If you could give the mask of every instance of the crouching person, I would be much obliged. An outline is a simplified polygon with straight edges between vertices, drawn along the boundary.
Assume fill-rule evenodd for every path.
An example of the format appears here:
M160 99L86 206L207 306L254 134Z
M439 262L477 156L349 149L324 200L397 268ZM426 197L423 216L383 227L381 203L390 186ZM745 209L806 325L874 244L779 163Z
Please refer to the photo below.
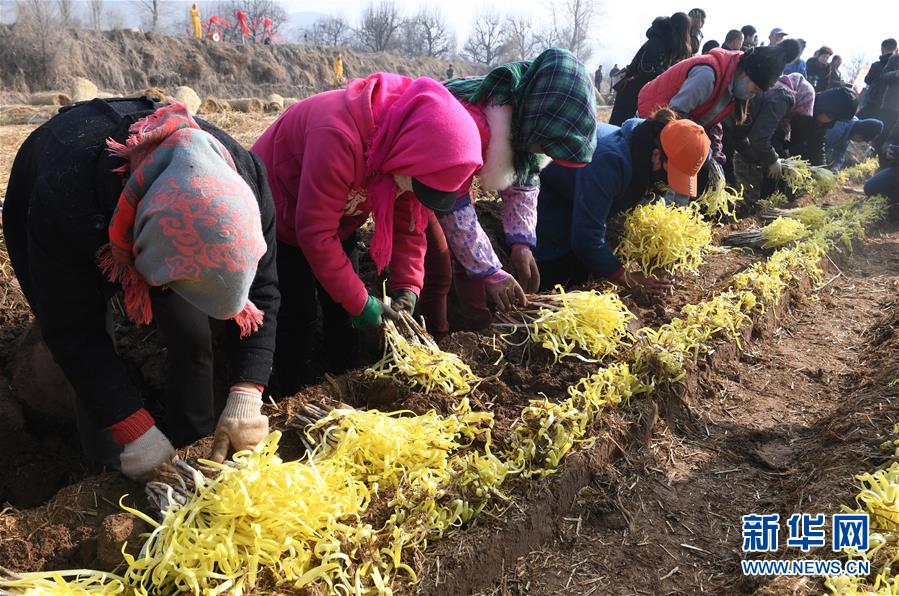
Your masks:
M101 465L116 467L132 479L145 480L179 448L215 431L212 459L223 460L230 449L253 448L268 432L268 420L261 412L263 387L271 372L279 295L276 277L274 207L262 163L221 130L191 117L183 104L160 105L148 100L97 100L67 108L32 133L20 148L11 173L3 214L4 232L15 273L42 329L44 340L77 394L76 419L87 457L95 470ZM163 433L145 407L120 358L111 331L110 299L122 289L127 316L139 324L156 323L167 348ZM230 364L230 394L217 423L214 410L212 324L221 325Z
M635 206L646 196L656 182L665 182L679 195L697 197L697 174L707 158L712 143L701 126L689 120L677 120L673 110L663 108L645 120L637 118L626 120L621 127L605 124L597 125L597 142L591 163L580 169L568 169L552 164L542 171L538 207L536 259L540 270L541 288L548 291L558 283L566 287L586 282L590 278L604 278L646 296L659 297L673 289L671 280L637 271L627 272L605 237L608 218Z

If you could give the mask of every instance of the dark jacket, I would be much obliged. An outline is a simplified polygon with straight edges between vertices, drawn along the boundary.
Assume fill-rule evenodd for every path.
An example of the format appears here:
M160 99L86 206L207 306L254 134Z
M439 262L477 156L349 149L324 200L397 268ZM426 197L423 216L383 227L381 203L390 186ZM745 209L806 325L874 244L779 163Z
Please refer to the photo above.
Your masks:
M632 61L626 68L626 76L639 78L642 85L658 76L678 61L681 41L676 38L669 17L657 17L646 32L647 40L639 50Z
M788 90L778 85L767 91L756 94L749 103L748 119L749 125L743 130L743 134L736 133L735 150L749 160L767 167L780 157L771 142L782 121L789 114L795 103L795 95Z
M892 56L884 67L878 83L883 89L883 95L881 103L881 109L895 112L899 112L899 53Z
M887 64L892 55L890 54L883 54L876 62L872 64L864 80L868 88L867 96L865 102L865 108L873 110L879 110L881 106L885 89L880 83L880 79L884 68Z
M606 240L606 224L610 217L635 205L627 193L633 172L630 142L635 127L642 123L642 119L630 119L620 127L602 123L597 124L597 144L591 163L582 168L567 168L554 164L547 166L540 175L540 192L538 200L537 237L535 257L538 262L555 261L573 253L593 276L608 277L620 270L621 263Z
M817 92L825 91L830 88L830 64L821 64L816 57L811 57L806 62L807 79L814 87Z
M795 156L799 156L809 161L813 165L824 165L825 159L825 137L836 121L851 120L858 110L858 99L856 94L851 88L842 87L815 94L814 118L804 118L792 124L792 138L790 144L790 153ZM826 114L832 121L828 123L820 123L817 118L822 114Z
M14 269L54 357L97 424L107 427L129 416L143 406L139 392L132 383L105 327L107 302L119 288L105 280L96 263L96 252L109 241L108 227L125 179L112 171L125 162L108 154L105 141L108 137L123 143L133 122L153 112L158 105L147 99L94 100L62 108L59 114L34 131L20 148L12 169L4 207L4 232ZM258 201L268 250L259 263L249 296L252 302L266 313L262 329L241 341L237 324L226 322L231 382L246 381L267 385L275 346L276 315L280 303L275 262L275 232L274 205L261 161L221 130L197 118L197 123L221 142L231 154L238 171L252 189Z
M637 114L639 92L648 83L664 72L680 58L681 48L672 28L670 17L657 17L646 32L647 40L638 51L629 65L623 70L621 78L615 88L617 92L612 112L608 123L619 126Z
M702 46L703 35L702 32L694 29L695 30L691 30L691 49L692 55L698 54Z

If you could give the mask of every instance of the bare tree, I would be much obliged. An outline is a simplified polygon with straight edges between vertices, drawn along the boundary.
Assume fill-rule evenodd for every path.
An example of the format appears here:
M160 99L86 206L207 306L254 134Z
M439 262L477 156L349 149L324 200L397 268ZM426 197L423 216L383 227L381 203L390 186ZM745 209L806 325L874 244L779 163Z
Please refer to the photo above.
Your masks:
M341 17L326 17L318 20L312 25L310 39L314 44L329 46L337 46L346 45L349 41L352 31L350 24Z
M144 30L151 31L156 31L159 25L161 12L160 12L162 0L132 0L139 12L141 17L141 25Z
M598 12L596 0L567 0L563 2L550 4L548 21L539 35L539 43L543 48L554 47L561 47L569 50L577 56L580 60L585 61L589 59L593 52L589 39L589 33L592 21L597 16Z
M453 52L455 48L455 37L449 28L444 16L440 10L424 8L411 20L415 23L415 29L420 40L421 50L420 55L432 57L442 57Z
M19 65L24 71L33 65L33 80L38 81L40 86L47 87L55 83L56 71L60 49L60 40L59 29L60 21L57 4L43 0L18 0L17 5L18 16L13 38L8 40L9 48L18 58Z
M865 57L864 53L855 53L852 57L845 61L842 68L843 72L843 79L846 83L854 85L861 69L865 62Z
M57 4L59 16L60 24L63 28L73 27L78 25L78 20L74 14L74 0L57 0Z
M519 61L531 59L540 49L540 41L535 35L530 17L521 15L509 15L504 24L505 53L504 60Z
M363 12L359 26L356 32L356 41L361 48L373 52L381 52L396 49L400 44L399 33L403 20L397 5L393 0L383 0L376 5L369 5Z
M90 21L92 29L99 30L102 26L102 20L104 5L104 0L90 0Z
M490 66L496 64L504 52L503 18L496 10L488 9L476 15L472 31L463 48L464 55L473 61Z

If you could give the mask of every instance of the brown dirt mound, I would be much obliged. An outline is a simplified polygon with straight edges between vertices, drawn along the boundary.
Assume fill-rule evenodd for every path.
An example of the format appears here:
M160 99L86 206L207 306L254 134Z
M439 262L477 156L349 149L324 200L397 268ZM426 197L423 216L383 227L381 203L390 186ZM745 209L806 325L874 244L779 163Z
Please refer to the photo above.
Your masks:
M180 85L190 86L202 96L241 97L277 93L287 97L305 96L331 88L331 64L334 48L315 46L282 44L270 45L242 45L195 40L184 36L172 36L123 30L103 31L67 29L59 40L65 56L49 79L24 70L29 67L14 55L14 44L0 44L0 63L17 64L17 68L0 68L0 89L18 93L47 89L44 85L60 84L58 88L67 89L75 77L85 77L105 91L126 94L147 87L175 88ZM352 77L362 77L381 71L442 79L449 62L428 58L408 58L389 53L371 54L342 49L344 63ZM481 67L454 60L456 72L460 74L479 74ZM15 34L14 26L0 26L0 39Z

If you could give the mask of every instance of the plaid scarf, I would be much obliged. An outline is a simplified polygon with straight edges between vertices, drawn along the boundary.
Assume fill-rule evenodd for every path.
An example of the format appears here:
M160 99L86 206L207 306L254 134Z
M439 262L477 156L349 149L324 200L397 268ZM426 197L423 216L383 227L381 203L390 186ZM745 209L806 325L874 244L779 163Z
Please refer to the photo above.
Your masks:
M511 104L513 108L512 142L516 183L525 184L540 172L540 158L528 149L534 144L539 145L544 153L551 158L579 163L590 163L595 148L596 100L591 79L584 65L569 51L552 47L533 60L506 64L493 69L486 76L455 79L446 82L445 86L460 100L470 104L501 105Z
M261 228L259 209L253 192L237 172L230 154L216 139L201 129L181 102L173 102L133 124L125 145L108 138L107 144L110 154L128 161L114 172L129 175L109 225L109 243L98 252L98 264L109 280L123 286L127 314L136 323L149 324L153 318L149 287L168 286L207 315L219 319L232 319L239 325L242 338L257 330L262 323L263 313L247 299L259 259L267 251Z

